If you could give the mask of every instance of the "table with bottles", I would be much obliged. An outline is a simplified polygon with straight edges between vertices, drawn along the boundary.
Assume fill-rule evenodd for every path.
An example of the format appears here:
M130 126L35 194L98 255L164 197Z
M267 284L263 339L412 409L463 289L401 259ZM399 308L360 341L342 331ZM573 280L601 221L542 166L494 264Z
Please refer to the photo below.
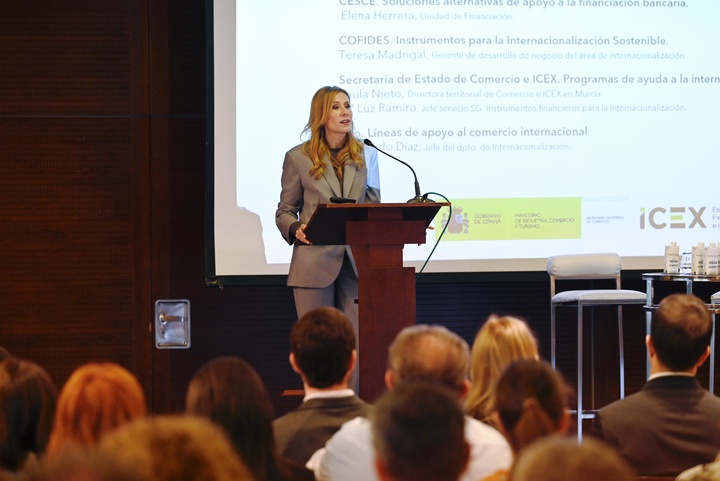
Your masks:
M715 283L720 283L720 274L703 274L654 272L656 273L642 273L642 278L646 283L647 300L645 305L646 317L646 331L649 336L650 328L653 311L657 308L659 301L655 300L654 289L654 284L658 282L680 282L685 283L685 293L690 294L695 294L694 289L698 284ZM708 303L707 307L713 315L713 330L711 340L710 372L709 389L712 393L714 389L714 363L715 341L715 315L720 313L720 303ZM647 364L647 373L650 373L649 358ZM718 288L720 291L720 284Z

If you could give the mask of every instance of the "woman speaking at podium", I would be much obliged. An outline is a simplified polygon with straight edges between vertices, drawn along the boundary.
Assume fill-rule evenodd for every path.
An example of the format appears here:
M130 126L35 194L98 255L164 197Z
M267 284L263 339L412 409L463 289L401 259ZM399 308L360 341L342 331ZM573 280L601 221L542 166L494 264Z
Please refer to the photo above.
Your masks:
M276 224L287 242L294 245L287 286L292 286L298 317L319 306L333 306L344 312L352 322L357 338L358 328L357 298L358 292L357 275L347 247L331 245L315 246L305 235L305 226L318 205L331 202L330 197L352 199L358 203L380 203L379 175L376 150L363 144L354 135L353 116L348 92L336 86L326 86L319 89L312 98L309 120L303 131L303 136L310 136L307 141L290 149L285 155L281 180L281 193L276 214Z

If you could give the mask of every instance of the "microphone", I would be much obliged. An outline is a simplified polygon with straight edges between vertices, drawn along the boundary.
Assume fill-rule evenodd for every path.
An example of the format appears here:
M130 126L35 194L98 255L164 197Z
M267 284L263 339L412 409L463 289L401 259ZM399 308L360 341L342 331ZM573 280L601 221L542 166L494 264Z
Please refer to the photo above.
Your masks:
M382 150L375 146L371 140L365 138L363 141L364 144L374 148L385 155L395 160L408 167L411 171L414 177L415 197L407 201L409 203L435 202L427 198L427 195L423 196L421 193L417 176L413 168L409 164L390 154Z

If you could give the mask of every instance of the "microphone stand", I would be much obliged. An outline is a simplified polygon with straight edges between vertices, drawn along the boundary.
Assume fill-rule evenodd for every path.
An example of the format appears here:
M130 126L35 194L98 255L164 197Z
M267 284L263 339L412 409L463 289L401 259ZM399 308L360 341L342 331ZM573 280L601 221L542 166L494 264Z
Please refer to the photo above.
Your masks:
M427 194L422 196L421 193L417 176L412 166L396 157L380 149L374 145L372 141L366 138L363 141L364 144L374 148L385 155L395 160L408 167L411 171L414 177L415 196L407 201L407 203L423 203L425 202L434 203L434 201L427 198Z

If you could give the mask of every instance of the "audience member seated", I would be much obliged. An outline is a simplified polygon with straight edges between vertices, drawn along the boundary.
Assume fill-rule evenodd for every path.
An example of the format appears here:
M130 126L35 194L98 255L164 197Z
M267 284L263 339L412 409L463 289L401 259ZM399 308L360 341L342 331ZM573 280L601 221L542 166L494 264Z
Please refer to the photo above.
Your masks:
M248 363L237 357L228 356L215 359L207 363L196 372L190 382L186 395L186 414L206 417L225 429L236 449L251 471L254 477L258 481L313 480L312 473L302 466L297 466L278 455L274 441L272 425L273 411L269 396L259 375Z
M466 377L469 361L469 347L463 339L441 326L413 325L402 330L395 339L389 349L387 370L384 377L388 391L405 382L434 382L452 389L459 404L468 391L469 383ZM315 453L308 463L308 467L313 469L318 480L341 481L372 481L378 479L374 466L375 453L373 448L370 421L364 417L359 417L345 423L341 428L326 444L324 448ZM498 431L488 425L466 416L465 421L465 437L471 448L468 470L460 478L464 481L476 481L500 469L509 467L511 460L511 451L506 441Z
M255 481L249 469L235 450L223 430L208 419L191 416L155 416L137 420L106 434L100 441L100 449L112 456L125 466L132 466L141 473L141 478L150 481Z
M713 462L695 466L684 471L677 476L676 481L720 481L720 456L719 454Z
M612 448L590 438L585 437L580 445L576 437L566 437L550 436L536 441L521 452L513 466L510 475L510 481L634 481L634 473Z
M540 438L555 434L565 434L569 424L569 413L567 409L569 389L558 373L547 362L531 359L523 359L511 363L503 373L498 381L495 395L494 412L495 424L506 437L515 456L524 448ZM484 479L487 481L506 481L508 477L508 470L501 470Z
M291 351L289 360L293 370L300 375L303 383L305 396L302 404L295 410L273 421L276 444L280 454L302 465L306 463L314 452L321 448L343 423L358 416L363 416L368 413L369 405L358 398L348 385L356 362L355 337L351 323L340 310L330 307L323 307L308 312L295 323L291 332Z
M720 399L703 388L695 378L698 368L708 358L712 324L711 316L704 302L693 295L673 294L664 299L653 314L651 322L651 332L646 341L651 367L651 375L641 391L609 405L599 411L592 424L592 434L616 449L626 462L632 466L639 475L676 475L693 466L713 461L720 447Z
M405 382L383 395L376 404L371 418L373 443L375 450L375 467L381 481L456 481L466 469L469 457L469 446L464 437L464 416L455 392L437 383L423 383Z
M18 481L152 481L141 473L137 466L119 462L114 453L108 453L93 446L69 445L51 456L43 457L38 464L24 471L22 475Z
M54 424L47 451L50 455L70 444L94 446L106 432L136 419L146 416L147 406L143 390L135 376L117 363L91 363L79 367L73 372L64 385L59 395Z
M506 366L515 360L526 358L535 359L539 358L537 341L527 324L522 320L516 317L491 315L479 330L477 334L472 347L470 372L471 384L465 403L465 412L476 419L488 423L492 423L492 395L497 381Z
M18 472L45 453L52 426L57 394L55 386L45 370L34 362L11 357L0 362L0 469L10 473Z

